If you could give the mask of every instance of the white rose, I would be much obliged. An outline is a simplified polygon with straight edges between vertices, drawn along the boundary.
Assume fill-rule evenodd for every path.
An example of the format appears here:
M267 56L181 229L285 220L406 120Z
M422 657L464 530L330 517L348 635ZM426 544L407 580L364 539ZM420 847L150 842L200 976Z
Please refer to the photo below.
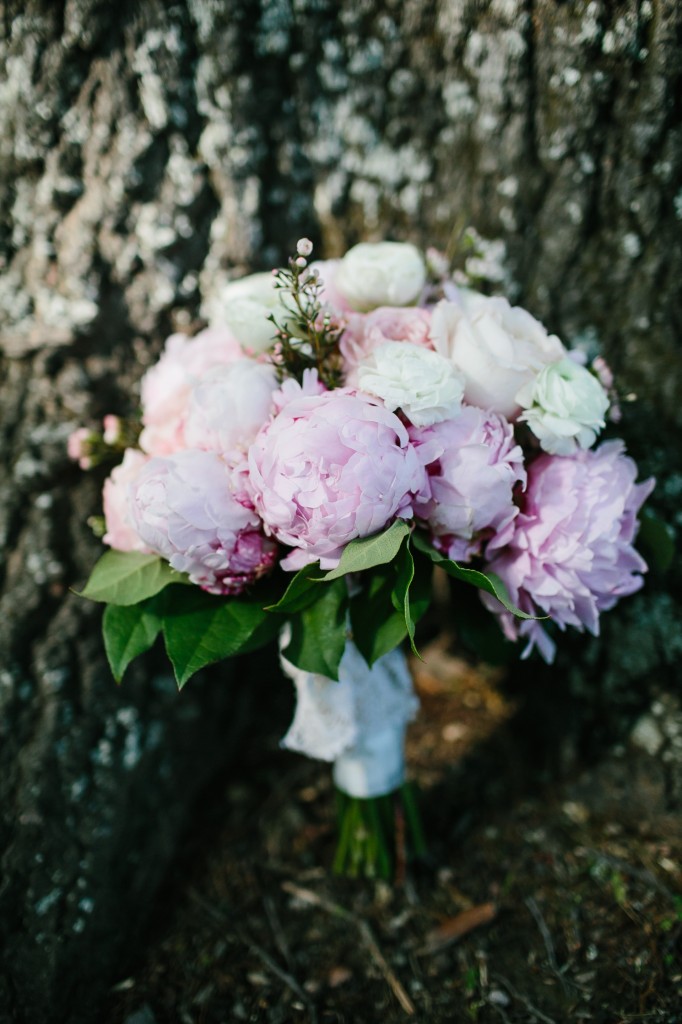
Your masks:
M397 341L389 341L378 346L358 367L358 380L360 389L381 399L390 412L400 408L415 426L428 426L456 416L460 411L465 383L450 361L437 353L418 345Z
M385 242L381 243L360 243L349 250L341 260L334 282L335 287L354 310L365 312L381 306L406 306L416 301L426 281L426 269L423 257L416 247L407 243Z
M431 334L435 349L450 359L465 378L465 400L469 403L501 414L513 420L522 409L516 397L519 389L532 380L544 366L562 359L567 351L555 335L548 335L542 324L520 307L512 307L505 298L491 297L463 291L459 303L441 301L433 312Z
M185 440L188 447L219 452L226 455L238 449L245 450L267 420L273 409L272 395L278 386L275 370L271 365L245 358L226 366L209 371L192 389L185 426Z
M212 326L227 326L245 350L251 353L260 353L269 349L274 343L276 327L266 318L274 312L279 320L284 319L284 311L272 273L264 272L251 275L229 283L218 289L204 304L202 311Z
M544 368L535 379L527 384L518 392L517 398L526 411L519 418L525 421L538 439L543 450L553 455L570 455L579 448L586 449L592 446L598 433L605 425L605 416L609 403L608 395L597 379L586 369L569 358L565 358Z

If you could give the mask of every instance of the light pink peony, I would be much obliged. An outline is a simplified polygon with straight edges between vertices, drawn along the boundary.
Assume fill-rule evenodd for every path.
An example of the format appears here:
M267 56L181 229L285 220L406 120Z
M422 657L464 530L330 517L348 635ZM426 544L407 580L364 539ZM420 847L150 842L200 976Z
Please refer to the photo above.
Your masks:
M273 410L273 393L277 388L276 372L272 365L245 358L208 371L191 390L183 435L188 447L215 451L233 459L246 450Z
M489 550L503 544L509 539L518 510L513 499L515 487L525 487L526 477L522 450L515 442L512 427L502 416L466 405L457 417L425 428L409 428L410 437L428 473L429 500L415 507L415 514L428 525L435 547L455 561L468 561L480 552L486 541Z
M317 395L305 395L289 400L280 413L262 429L249 451L250 478L256 508L271 533L283 543L297 549L282 562L283 568L293 570L320 559L321 568L335 568L344 546L354 538L368 536L380 530L395 517L410 518L413 494L423 486L424 474L401 420L369 396L343 388Z
M143 467L148 463L150 457L136 449L126 449L121 463L114 468L104 484L103 493L103 504L106 527L103 541L114 549L125 552L129 551L150 552L133 525L131 502L131 487L136 480Z
M169 456L152 458L142 470L131 488L131 516L139 535L151 550L166 558L173 568L189 574L190 580L209 592L217 594L237 594L272 568L276 559L276 545L264 536L261 522L253 510L240 502L234 494L233 472L217 453L187 450Z
M358 367L374 350L390 341L403 341L429 349L433 348L429 335L431 323L431 313L427 310L415 308L381 307L367 314L351 313L345 317L346 326L339 345L343 361L345 379L348 386L358 386Z
M622 441L610 441L593 450L587 450L563 457L542 454L529 466L527 490L509 547L485 567L502 578L514 602L525 612L548 615L563 630L569 625L599 635L599 613L612 608L619 598L637 591L643 585L642 574L648 567L633 546L638 527L637 513L654 486L653 479L636 485L637 468L633 460L625 455ZM539 621L514 619L493 599L484 594L485 604L499 614L504 632L511 640L523 635L528 641L522 656L526 657L536 645L547 662L553 661L555 645Z
M230 332L224 329L213 328L202 331L192 338L182 334L175 334L168 338L164 351L157 363L147 371L141 382L142 421L144 426L140 439L140 445L149 455L165 455L186 447L184 427L190 391L192 387L206 371L218 366L229 364L243 357L240 345Z

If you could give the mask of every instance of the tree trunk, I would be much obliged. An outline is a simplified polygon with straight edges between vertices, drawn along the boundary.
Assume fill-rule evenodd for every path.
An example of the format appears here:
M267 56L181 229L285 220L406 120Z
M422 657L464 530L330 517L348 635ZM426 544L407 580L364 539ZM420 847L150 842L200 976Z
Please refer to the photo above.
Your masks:
M682 11L675 0L561 3L557 0L274 0L105 2L100 0L10 2L0 5L4 75L0 83L0 415L6 456L0 478L0 520L6 559L1 575L0 778L2 852L0 1014L15 1022L83 1020L144 916L196 793L225 760L246 693L208 681L191 684L179 699L166 675L150 659L117 691L105 667L95 609L68 591L82 582L100 549L85 521L99 510L99 478L83 476L65 457L66 437L80 423L97 424L105 412L134 412L137 381L172 329L190 330L210 309L212 295L224 279L280 262L301 235L310 235L330 257L361 238L399 237L454 252L469 224L498 246L501 287L562 337L602 348L622 384L640 396L623 426L635 455L662 475L657 501L673 515L682 480L668 469L682 432L680 318L682 183ZM626 687L637 703L654 677L672 673L682 651L679 606L668 590L680 580L651 586L610 619L604 640L587 645L572 669L576 687L599 672L609 700Z

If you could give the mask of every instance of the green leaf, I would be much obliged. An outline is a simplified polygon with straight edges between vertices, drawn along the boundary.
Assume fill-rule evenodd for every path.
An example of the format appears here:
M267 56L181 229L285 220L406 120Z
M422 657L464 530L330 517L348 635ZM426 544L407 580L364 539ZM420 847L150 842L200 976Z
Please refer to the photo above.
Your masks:
M414 641L415 625L411 612L410 603L410 590L414 577L415 570L414 561L409 545L407 543L402 550L396 564L396 580L392 595L394 606L399 613L403 616L412 651L419 657Z
M317 584L320 578L311 577L311 573L319 569L319 565L313 564L303 568L292 578L284 594L276 603L266 606L266 611L281 613L294 613L302 610L314 602L319 596Z
M404 612L394 610L392 601L396 575L393 565L381 567L377 572L364 574L362 581L362 589L350 599L350 616L353 640L369 666L400 644L407 634Z
M172 569L168 563L156 555L110 550L103 555L95 565L89 579L80 595L93 600L121 606L130 606L141 602L155 595L171 583L182 583L189 582L187 576Z
M639 515L640 523L638 539L648 551L657 569L661 572L665 572L671 566L675 552L675 534L671 526L662 519L650 508L644 508Z
M238 654L245 653L264 645L276 636L281 623L263 609L259 603L236 598L227 600L197 590L175 595L173 601L166 601L166 609L163 615L163 630L167 654L172 663L178 685L181 689L189 678L204 666Z
M495 597L509 612L522 619L544 619L548 616L534 616L524 612L512 603L506 588L501 579L494 573L486 574L476 570L466 569L441 554L433 548L423 536L415 531L413 541L415 548L428 556L434 563L442 568L451 576L485 591Z
M338 669L345 646L347 637L346 614L348 603L347 587L344 580L340 579L319 589L321 594L313 604L291 619L291 640L282 654L299 669L323 675L334 680L338 680Z
M391 562L397 554L405 539L411 532L410 527L404 520L398 519L384 532L353 540L344 549L338 567L325 574L321 579L325 581L335 580L349 573L358 572L383 564Z
M102 625L105 650L112 673L116 681L120 683L128 666L133 659L151 648L161 629L161 618L155 606L154 598L145 602L129 606L108 605L104 612Z
M362 576L362 589L351 598L350 613L354 642L370 666L380 658L398 645L408 634L408 617L405 612L404 595L404 570L395 562L378 568ZM432 569L429 561L419 557L413 564L413 577L408 589L409 603L409 617L413 628L429 607L431 600L431 585Z

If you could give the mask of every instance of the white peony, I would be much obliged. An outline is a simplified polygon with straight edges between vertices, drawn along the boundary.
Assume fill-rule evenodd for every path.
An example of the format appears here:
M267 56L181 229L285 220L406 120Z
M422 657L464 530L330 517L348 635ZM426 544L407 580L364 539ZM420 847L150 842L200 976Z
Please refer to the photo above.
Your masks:
M460 412L464 388L464 381L451 362L435 352L418 345L397 341L390 341L382 344L372 351L360 364L358 370L358 385L361 390L381 399L390 411L401 409L414 426L423 427L455 417Z
M206 373L192 390L185 425L185 439L187 447L215 451L227 456L237 450L245 450L273 411L272 396L278 385L275 369L272 365L245 358L226 366L220 367Z
M458 303L443 301L436 306L432 319L431 335L436 351L449 358L465 379L465 399L468 403L499 413L512 421L522 410L516 395L522 387L533 380L546 365L562 359L567 353L558 337L548 334L542 324L521 307L512 307L505 298L483 296L475 292L463 291Z
M519 419L525 421L538 439L543 450L554 455L571 455L579 449L589 449L594 443L598 433L605 425L605 416L609 403L607 393L597 379L584 367L568 357L544 368L535 379L524 386L517 394L518 401L525 410Z
M340 261L333 285L354 310L365 312L381 306L404 306L412 304L418 299L426 280L426 269L423 257L416 247L408 243L384 242L380 243L361 243L351 248Z
M247 353L257 354L268 350L274 344L276 327L266 318L273 313L281 320L285 312L281 302L279 290L275 288L275 278L270 272L254 274L229 283L215 292L204 305L203 312L213 326L227 326Z

